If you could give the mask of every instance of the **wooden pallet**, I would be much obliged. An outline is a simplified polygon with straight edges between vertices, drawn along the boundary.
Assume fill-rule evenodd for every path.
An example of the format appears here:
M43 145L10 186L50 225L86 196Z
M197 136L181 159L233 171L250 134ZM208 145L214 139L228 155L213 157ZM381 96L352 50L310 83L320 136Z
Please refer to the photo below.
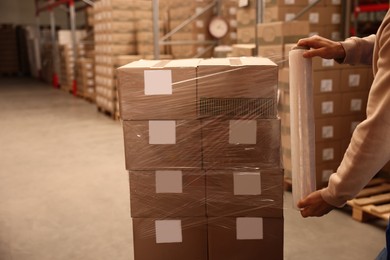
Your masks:
M353 219L361 222L365 222L373 219L380 218L388 221L390 217L390 184L385 179L377 178L371 181L356 197L356 198L349 201L347 203L352 209L352 215Z

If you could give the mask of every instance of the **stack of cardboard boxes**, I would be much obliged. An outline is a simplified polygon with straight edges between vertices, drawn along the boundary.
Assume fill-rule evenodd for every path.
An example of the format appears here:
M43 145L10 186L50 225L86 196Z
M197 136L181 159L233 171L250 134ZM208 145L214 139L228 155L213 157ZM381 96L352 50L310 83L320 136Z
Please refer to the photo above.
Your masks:
M353 132L357 125L365 119L367 99L372 80L372 68L365 66L353 66L338 64L333 60L329 60L318 58L313 58L313 77L316 149L316 173L317 189L325 186L331 174L336 171L340 163L347 148ZM288 68L283 68L280 73L280 81L279 86L281 86L280 99L280 116L282 119L282 145L285 174L286 178L291 178L291 163L290 125L288 81Z
M269 259L283 259L283 177L280 161L280 122L276 117L277 65L265 58L242 58L237 59L138 61L119 68L118 73L121 115L123 120L126 160L126 165L130 178L131 213L133 221L135 259L208 259L212 260L227 259L257 259L265 256Z
M228 31L226 35L223 38L219 39L219 44L222 45L232 45L237 43L237 17L238 5L236 0L224 0L226 1L222 1L220 8L220 16L223 17L228 24Z
M81 96L91 101L95 101L95 96L94 75L94 60L90 58L78 58L77 65L76 63L77 70L77 74L76 78L77 82L77 92L78 96Z
M94 21L95 25L94 29L95 45L95 80L96 102L99 110L106 112L114 117L116 111L117 94L114 71L116 67L112 61L116 56L123 55L134 55L136 52L135 25L134 10L135 5L134 1L120 0L102 0L94 4Z
M175 42L185 42L192 41L192 43L174 44L171 47L172 54L174 58L179 59L197 57L211 57L212 51L208 51L208 46L202 42L212 39L208 29L208 25L214 13L214 7L207 9L213 2L212 0L206 0L192 1L188 2L179 0L170 0L170 8L169 15L170 19L169 28L174 29L195 14L199 14L199 16L181 29L171 37L171 40Z
M237 43L242 44L256 44L256 35L257 13L257 5L256 0L249 0L247 4L239 7L237 11Z

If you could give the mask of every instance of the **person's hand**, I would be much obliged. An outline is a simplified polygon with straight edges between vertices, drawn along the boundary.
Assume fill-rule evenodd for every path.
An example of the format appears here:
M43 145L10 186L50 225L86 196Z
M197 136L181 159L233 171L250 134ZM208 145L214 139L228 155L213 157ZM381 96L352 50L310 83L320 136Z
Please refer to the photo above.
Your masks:
M297 205L301 212L302 217L306 218L307 217L312 217L314 216L319 217L324 215L328 213L332 210L334 209L334 207L326 202L322 197L320 191L315 191L307 196L307 197L299 201Z
M308 38L300 39L297 44L299 46L305 46L311 49L303 53L303 57L307 58L311 58L317 56L326 59L344 59L346 54L344 49L340 42L336 42L322 37L317 35Z

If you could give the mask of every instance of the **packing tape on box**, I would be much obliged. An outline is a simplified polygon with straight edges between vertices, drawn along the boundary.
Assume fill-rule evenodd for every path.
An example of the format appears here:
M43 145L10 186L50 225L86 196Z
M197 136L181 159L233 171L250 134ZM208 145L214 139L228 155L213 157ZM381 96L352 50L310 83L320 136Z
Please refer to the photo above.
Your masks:
M314 117L313 98L312 75L312 60L303 57L303 52L306 50L295 46L289 53L290 99L291 133L292 181L293 203L295 208L300 199L304 198L315 190L316 185L315 182L316 178L315 163L315 132Z

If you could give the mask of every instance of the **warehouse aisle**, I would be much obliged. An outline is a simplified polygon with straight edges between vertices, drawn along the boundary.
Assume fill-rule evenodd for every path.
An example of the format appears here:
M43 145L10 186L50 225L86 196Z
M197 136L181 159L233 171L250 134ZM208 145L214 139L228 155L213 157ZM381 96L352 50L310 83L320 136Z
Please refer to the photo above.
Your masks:
M53 89L42 83L29 79L2 79L0 81L0 260L132 260L132 235L129 211L128 178L124 169L124 157L122 135L120 124L98 113L95 106L61 91ZM339 260L360 260L373 259L384 245L384 222L380 221L370 224L362 224L355 221L345 212L335 211L323 218L302 219L299 213L291 208L291 193L285 193L285 260L327 260L332 258Z

